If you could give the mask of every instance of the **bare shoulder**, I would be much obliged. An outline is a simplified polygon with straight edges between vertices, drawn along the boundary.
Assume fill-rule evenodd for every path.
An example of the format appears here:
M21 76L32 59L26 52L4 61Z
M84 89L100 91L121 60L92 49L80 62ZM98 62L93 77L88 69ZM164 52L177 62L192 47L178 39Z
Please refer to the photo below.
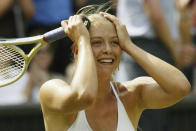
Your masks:
M45 124L46 129L54 131L59 130L64 130L69 128L69 127L73 122L76 119L77 113L66 113L66 111L63 107L66 96L71 92L70 85L64 81L60 79L52 79L43 84L40 90L40 101L44 118Z
M142 76L129 81L121 82L113 82L113 84L115 87L122 102L130 118L136 126L142 113L144 108L141 105L141 92L143 87L150 84L155 83L155 81L151 78L152 77Z
M129 93L134 93L138 92L141 88L142 87L153 84L156 84L156 82L152 77L146 76L141 76L143 77L138 77L132 80L123 82L113 82L114 86L115 84L117 89L118 88L121 94L122 92L122 94Z
M61 88L68 86L68 84L64 81L60 79L54 79L50 80L46 82L42 85L40 89L40 93L49 92L47 91L53 90L53 91L58 89Z
M151 77L145 76L141 76L143 77L138 77L132 80L123 82L114 82L114 85L116 88L118 92L119 90L118 94L125 105L126 105L133 108L138 107L142 106L141 105L141 94L144 88L148 87L152 87L157 86L157 82ZM142 107L141 108L142 110Z
M68 85L66 82L60 79L51 79L53 80L49 80L43 84L41 88L52 87L54 87L56 84L56 86L63 85Z
M143 77L138 77L130 81L123 82L126 87L129 88L133 87L137 87L149 84L156 83L156 82L152 77L146 76L141 76Z
M58 98L58 101L61 97L62 99L62 96L66 95L64 94L70 91L69 85L64 81L59 79L54 79L50 80L46 82L41 86L40 91L40 101L43 107L43 105L49 105L47 104L51 105L52 103L55 105L57 105L53 103L57 103L54 101L57 101Z

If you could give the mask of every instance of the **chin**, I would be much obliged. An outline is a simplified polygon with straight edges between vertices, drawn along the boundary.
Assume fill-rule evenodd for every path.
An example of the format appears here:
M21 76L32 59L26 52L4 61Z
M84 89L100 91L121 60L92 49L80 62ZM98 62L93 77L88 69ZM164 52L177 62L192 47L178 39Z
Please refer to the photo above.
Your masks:
M111 69L101 69L103 70L98 70L98 74L101 76L108 77L106 76L111 77L113 73L113 70Z

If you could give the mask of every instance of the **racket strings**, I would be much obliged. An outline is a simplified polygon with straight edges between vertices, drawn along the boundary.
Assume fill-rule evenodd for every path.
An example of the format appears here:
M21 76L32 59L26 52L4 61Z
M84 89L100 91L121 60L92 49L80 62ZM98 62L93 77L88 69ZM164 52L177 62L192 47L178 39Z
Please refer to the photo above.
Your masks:
M25 61L22 55L18 52L16 48L11 48L7 46L0 46L0 85L2 85L4 83L8 83L13 81L19 77L23 71L25 65Z

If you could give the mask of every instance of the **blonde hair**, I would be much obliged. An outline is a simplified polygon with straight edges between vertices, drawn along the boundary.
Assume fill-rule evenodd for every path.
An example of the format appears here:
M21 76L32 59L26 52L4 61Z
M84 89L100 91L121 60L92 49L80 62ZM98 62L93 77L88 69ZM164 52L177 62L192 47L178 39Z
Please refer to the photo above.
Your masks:
M97 17L95 16L99 15L100 12L108 12L112 7L112 1L108 1L108 2L102 4L98 4L90 5L83 7L76 12L77 15L81 14L87 16L91 24L92 23L97 22ZM73 50L73 46L76 44L73 43L72 47L72 51L74 55L74 58L76 58L76 54ZM77 49L77 46L74 48ZM105 19L104 16L103 18Z
M112 2L110 1L107 2L102 4L97 5L99 4L89 5L84 7L78 10L76 14L83 14L87 16L95 14L99 14L101 12L108 12L112 7Z

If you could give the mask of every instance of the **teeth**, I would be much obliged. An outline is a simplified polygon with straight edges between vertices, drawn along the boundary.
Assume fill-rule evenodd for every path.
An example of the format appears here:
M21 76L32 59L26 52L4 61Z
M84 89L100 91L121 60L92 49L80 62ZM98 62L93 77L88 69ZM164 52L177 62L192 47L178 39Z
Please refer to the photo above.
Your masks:
M99 62L110 63L112 62L112 59L108 60L102 60Z

